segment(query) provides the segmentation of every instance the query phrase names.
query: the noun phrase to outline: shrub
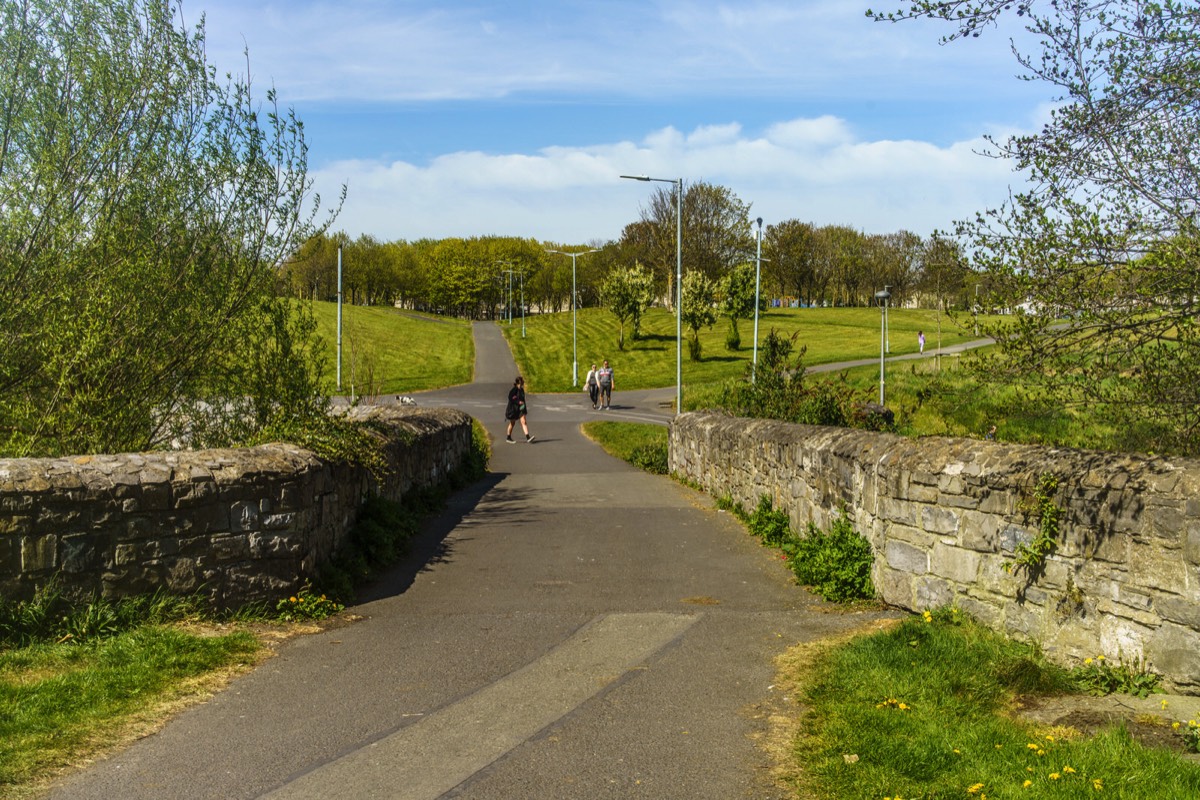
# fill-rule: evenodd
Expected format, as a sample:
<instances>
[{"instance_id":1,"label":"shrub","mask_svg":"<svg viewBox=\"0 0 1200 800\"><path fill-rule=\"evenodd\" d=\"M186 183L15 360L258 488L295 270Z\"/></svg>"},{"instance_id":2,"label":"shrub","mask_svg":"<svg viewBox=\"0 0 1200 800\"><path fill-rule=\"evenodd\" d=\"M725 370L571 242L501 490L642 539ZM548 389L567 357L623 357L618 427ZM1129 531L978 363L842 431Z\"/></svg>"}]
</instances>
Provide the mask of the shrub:
<instances>
[{"instance_id":1,"label":"shrub","mask_svg":"<svg viewBox=\"0 0 1200 800\"><path fill-rule=\"evenodd\" d=\"M828 532L822 532L814 524L809 523L807 536L797 541L790 555L790 564L800 583L810 586L822 597L835 603L874 598L875 591L871 578L873 555L870 543L855 531L844 510L833 523Z\"/></svg>"},{"instance_id":2,"label":"shrub","mask_svg":"<svg viewBox=\"0 0 1200 800\"><path fill-rule=\"evenodd\" d=\"M746 519L750 532L761 539L767 545L781 547L792 539L788 515L784 511L774 510L771 498L764 494L759 500L756 510Z\"/></svg>"},{"instance_id":3,"label":"shrub","mask_svg":"<svg viewBox=\"0 0 1200 800\"><path fill-rule=\"evenodd\" d=\"M633 465L650 473L664 475L668 473L668 445L664 442L658 443L639 445L632 450L629 457L629 462Z\"/></svg>"}]
</instances>

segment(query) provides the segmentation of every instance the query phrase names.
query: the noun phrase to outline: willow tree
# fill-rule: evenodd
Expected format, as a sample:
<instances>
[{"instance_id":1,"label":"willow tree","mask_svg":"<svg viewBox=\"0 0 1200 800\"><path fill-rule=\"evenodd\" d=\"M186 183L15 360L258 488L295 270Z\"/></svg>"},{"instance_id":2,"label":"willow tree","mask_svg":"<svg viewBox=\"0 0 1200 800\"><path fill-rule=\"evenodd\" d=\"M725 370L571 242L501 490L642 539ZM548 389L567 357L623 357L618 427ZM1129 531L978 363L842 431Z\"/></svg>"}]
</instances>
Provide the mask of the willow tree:
<instances>
[{"instance_id":1,"label":"willow tree","mask_svg":"<svg viewBox=\"0 0 1200 800\"><path fill-rule=\"evenodd\" d=\"M247 80L217 74L205 60L203 24L191 29L178 22L177 9L161 0L0 0L0 451L14 455L149 448L180 436L198 444L240 440L282 418L318 413L324 405L311 348L311 325L274 293L277 266L318 228L319 199L311 195L302 125L269 91L257 101Z\"/></svg>"},{"instance_id":2,"label":"willow tree","mask_svg":"<svg viewBox=\"0 0 1200 800\"><path fill-rule=\"evenodd\" d=\"M1016 375L1042 399L1055 406L1084 404L1106 413L1118 430L1137 431L1144 446L1200 454L1200 229L1200 10L1193 0L1149 2L1138 0L972 0L951 2L914 2L907 10L873 16L878 19L935 18L954 25L945 42L981 36L1005 14L1019 15L1031 37L1012 46L1024 78L1048 85L1056 102L1049 121L1039 132L992 143L995 155L1007 158L1030 177L1029 189L1014 195L1009 203L959 224L958 233L975 251L994 305L1023 309L1018 324L989 330L1001 346L1001 356L984 362L992 377Z\"/></svg>"}]
</instances>

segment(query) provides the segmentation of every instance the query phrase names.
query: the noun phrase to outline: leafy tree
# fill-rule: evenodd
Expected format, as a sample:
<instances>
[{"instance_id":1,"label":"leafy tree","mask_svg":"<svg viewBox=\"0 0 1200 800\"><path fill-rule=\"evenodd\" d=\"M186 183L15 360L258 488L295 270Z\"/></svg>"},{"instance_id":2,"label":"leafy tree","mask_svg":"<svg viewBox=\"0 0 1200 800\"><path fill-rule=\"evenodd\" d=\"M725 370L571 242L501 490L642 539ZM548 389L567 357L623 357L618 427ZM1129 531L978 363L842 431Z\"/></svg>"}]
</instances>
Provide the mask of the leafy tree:
<instances>
[{"instance_id":1,"label":"leafy tree","mask_svg":"<svg viewBox=\"0 0 1200 800\"><path fill-rule=\"evenodd\" d=\"M738 350L742 344L738 326L738 320L753 317L756 299L755 270L751 264L743 264L733 268L719 283L720 303L720 313L729 320L729 332L726 339L726 348L732 351Z\"/></svg>"},{"instance_id":2,"label":"leafy tree","mask_svg":"<svg viewBox=\"0 0 1200 800\"><path fill-rule=\"evenodd\" d=\"M825 293L825 275L818 270L820 256L818 251L822 243L815 227L811 224L792 219L766 226L763 245L765 274L769 276L781 298L794 297L807 304L811 304Z\"/></svg>"},{"instance_id":3,"label":"leafy tree","mask_svg":"<svg viewBox=\"0 0 1200 800\"><path fill-rule=\"evenodd\" d=\"M750 205L740 200L729 188L701 181L685 187L682 206L682 261L687 271L699 270L713 280L719 279L730 267L742 261L753 248L749 219ZM641 221L627 226L622 238L635 252L637 258L653 266L659 279L657 285L667 287L672 298L677 263L676 254L676 188L660 186L652 194L647 207L643 209Z\"/></svg>"},{"instance_id":4,"label":"leafy tree","mask_svg":"<svg viewBox=\"0 0 1200 800\"><path fill-rule=\"evenodd\" d=\"M621 267L611 270L604 282L602 291L604 303L619 321L618 348L623 351L625 340L625 323L630 322L634 339L638 338L641 316L653 301L653 279L648 270L639 263L631 267Z\"/></svg>"},{"instance_id":5,"label":"leafy tree","mask_svg":"<svg viewBox=\"0 0 1200 800\"><path fill-rule=\"evenodd\" d=\"M914 2L909 10L874 16L878 19L925 17L947 20L954 26L947 40L978 36L1006 13L1020 14L1034 42L1028 49L1013 48L1024 79L1049 85L1057 103L1042 130L993 143L994 152L1029 174L1031 189L1014 195L1009 203L959 224L958 232L975 250L994 304L1025 310L1018 323L988 329L1001 346L999 356L981 362L986 374L998 379L1017 374L1049 405L1085 404L1104 412L1120 426L1141 429L1149 447L1200 453L1200 236L1196 214L1200 188L1200 10L1194 2L1115 0L1092 2L973 0L969 2Z\"/></svg>"},{"instance_id":6,"label":"leafy tree","mask_svg":"<svg viewBox=\"0 0 1200 800\"><path fill-rule=\"evenodd\" d=\"M716 312L714 306L716 283L702 272L695 271L684 274L682 285L683 290L680 311L681 323L692 332L688 342L690 359L696 361L702 358L702 348L699 338L699 328L710 327L716 322Z\"/></svg>"},{"instance_id":7,"label":"leafy tree","mask_svg":"<svg viewBox=\"0 0 1200 800\"><path fill-rule=\"evenodd\" d=\"M325 406L311 349L311 321L295 314L294 304L276 295L277 269L315 230L320 201L311 197L302 124L267 91L264 110L245 79L218 81L205 60L203 28L174 27L176 9L158 0L26 0L0 4L0 450L12 455L145 449L180 437L199 444L217 443L286 419L320 414Z\"/></svg>"}]
</instances>

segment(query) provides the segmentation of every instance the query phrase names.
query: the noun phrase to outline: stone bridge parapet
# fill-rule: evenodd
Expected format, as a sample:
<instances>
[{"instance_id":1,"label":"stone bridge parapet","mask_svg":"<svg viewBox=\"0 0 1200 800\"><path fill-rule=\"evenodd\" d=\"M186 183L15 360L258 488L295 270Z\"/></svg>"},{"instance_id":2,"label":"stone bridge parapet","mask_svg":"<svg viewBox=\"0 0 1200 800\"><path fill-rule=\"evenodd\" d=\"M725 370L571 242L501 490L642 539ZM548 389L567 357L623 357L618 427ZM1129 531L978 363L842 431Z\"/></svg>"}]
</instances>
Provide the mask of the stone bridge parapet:
<instances>
[{"instance_id":1,"label":"stone bridge parapet","mask_svg":"<svg viewBox=\"0 0 1200 800\"><path fill-rule=\"evenodd\" d=\"M670 471L718 497L727 497L751 511L763 494L788 513L793 529L803 532L810 521L825 529L843 505L857 530L871 541L875 554L874 580L884 602L915 611L953 604L994 629L1040 645L1053 659L1068 665L1098 655L1145 663L1181 689L1200 693L1200 465L1199 461L939 437L914 439L866 431L800 425L698 412L677 416L670 431ZM1062 512L1057 547L1040 568L1007 570L1019 545L1037 536L1037 521L1024 511L1042 475L1053 475L1059 483L1053 502Z\"/></svg>"}]
</instances>

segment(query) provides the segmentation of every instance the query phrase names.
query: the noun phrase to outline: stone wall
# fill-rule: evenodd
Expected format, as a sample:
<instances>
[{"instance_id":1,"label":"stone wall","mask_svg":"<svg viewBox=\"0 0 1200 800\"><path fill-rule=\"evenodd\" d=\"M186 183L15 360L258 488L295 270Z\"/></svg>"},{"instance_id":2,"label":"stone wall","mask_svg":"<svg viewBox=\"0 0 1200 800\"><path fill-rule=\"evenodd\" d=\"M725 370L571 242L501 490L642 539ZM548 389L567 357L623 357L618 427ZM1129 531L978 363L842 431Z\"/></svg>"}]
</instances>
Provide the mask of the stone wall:
<instances>
[{"instance_id":1,"label":"stone wall","mask_svg":"<svg viewBox=\"0 0 1200 800\"><path fill-rule=\"evenodd\" d=\"M399 500L410 489L437 485L464 462L471 448L471 418L457 410L386 408L352 411L355 416L370 420L383 438L390 472L381 486L365 468L326 461L298 446L279 444L240 449L0 460L0 596L26 599L53 578L67 589L117 597L163 589L180 594L201 593L219 607L235 607L250 601L269 601L297 590L342 545L355 522L358 509L369 492Z\"/></svg>"},{"instance_id":2,"label":"stone wall","mask_svg":"<svg viewBox=\"0 0 1200 800\"><path fill-rule=\"evenodd\" d=\"M670 470L717 497L728 497L750 511L764 494L789 515L794 530L804 531L810 521L825 529L843 504L858 531L871 541L875 554L874 581L884 601L912 611L953 604L990 626L1020 639L1037 642L1056 660L1070 665L1087 656L1141 660L1179 688L1200 692L1200 461L945 438L911 439L885 434L693 413L677 417L670 432ZM1057 549L1033 575L1023 568L1006 572L1018 544L1032 541L1038 524L1023 511L1043 473L1059 479L1055 505L1063 511Z\"/></svg>"}]
</instances>

